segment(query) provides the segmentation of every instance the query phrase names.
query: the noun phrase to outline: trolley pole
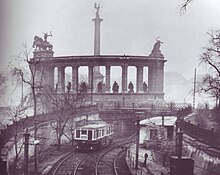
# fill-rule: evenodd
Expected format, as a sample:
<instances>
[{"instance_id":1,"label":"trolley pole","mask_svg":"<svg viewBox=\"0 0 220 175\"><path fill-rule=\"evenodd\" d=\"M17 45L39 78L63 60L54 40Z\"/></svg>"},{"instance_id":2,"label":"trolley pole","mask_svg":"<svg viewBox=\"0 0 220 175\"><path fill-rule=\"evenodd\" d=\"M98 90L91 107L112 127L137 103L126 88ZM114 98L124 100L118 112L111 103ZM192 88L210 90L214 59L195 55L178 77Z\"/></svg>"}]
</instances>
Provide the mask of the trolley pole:
<instances>
[{"instance_id":1,"label":"trolley pole","mask_svg":"<svg viewBox=\"0 0 220 175\"><path fill-rule=\"evenodd\" d=\"M28 175L28 173L29 175L28 166L29 162L28 164L29 154L28 156L29 148L29 138L30 134L28 132L28 128L26 128L24 135L24 165L25 163L24 170L24 175Z\"/></svg>"},{"instance_id":2,"label":"trolley pole","mask_svg":"<svg viewBox=\"0 0 220 175\"><path fill-rule=\"evenodd\" d=\"M137 131L136 146L136 160L135 169L138 169L138 164L139 150L139 140L140 134L139 130L140 126L140 120L138 114L137 116L137 120L136 118L137 126Z\"/></svg>"}]
</instances>

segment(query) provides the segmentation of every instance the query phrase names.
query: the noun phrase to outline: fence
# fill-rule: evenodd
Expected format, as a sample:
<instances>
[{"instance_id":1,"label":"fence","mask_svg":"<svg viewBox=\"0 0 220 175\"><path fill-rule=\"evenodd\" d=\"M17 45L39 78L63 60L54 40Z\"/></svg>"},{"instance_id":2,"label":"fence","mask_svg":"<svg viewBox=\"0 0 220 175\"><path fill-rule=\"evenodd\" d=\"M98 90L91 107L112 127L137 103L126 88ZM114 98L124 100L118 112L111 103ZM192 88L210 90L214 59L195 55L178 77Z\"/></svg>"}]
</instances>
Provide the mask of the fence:
<instances>
[{"instance_id":1,"label":"fence","mask_svg":"<svg viewBox=\"0 0 220 175\"><path fill-rule=\"evenodd\" d=\"M117 110L136 110L140 109L141 110L145 110L151 112L165 112L169 113L171 112L176 113L181 109L186 108L190 105L189 104L185 104L167 103L154 103L146 102L140 103L126 102L110 101L108 102L102 102L104 103L99 102L98 104L98 108L100 111Z\"/></svg>"},{"instance_id":2,"label":"fence","mask_svg":"<svg viewBox=\"0 0 220 175\"><path fill-rule=\"evenodd\" d=\"M181 125L180 125L183 131L187 134L208 145L209 145L217 149L220 149L220 133L216 132L215 132L213 128L207 129L202 128L198 125L191 124L190 122L187 122L183 120L181 120Z\"/></svg>"}]
</instances>

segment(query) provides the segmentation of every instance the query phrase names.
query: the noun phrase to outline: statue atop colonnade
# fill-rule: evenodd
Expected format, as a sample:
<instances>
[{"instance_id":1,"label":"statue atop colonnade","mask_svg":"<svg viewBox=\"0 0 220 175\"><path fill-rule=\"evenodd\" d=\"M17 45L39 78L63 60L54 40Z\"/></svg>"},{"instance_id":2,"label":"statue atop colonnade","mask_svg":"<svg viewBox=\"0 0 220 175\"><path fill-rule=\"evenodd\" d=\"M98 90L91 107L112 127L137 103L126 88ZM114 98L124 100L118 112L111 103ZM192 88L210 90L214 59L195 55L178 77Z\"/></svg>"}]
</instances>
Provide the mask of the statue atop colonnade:
<instances>
[{"instance_id":1,"label":"statue atop colonnade","mask_svg":"<svg viewBox=\"0 0 220 175\"><path fill-rule=\"evenodd\" d=\"M38 57L38 58L42 57L46 58L51 57L53 57L53 45L48 41L48 37L53 37L52 34L51 30L50 33L45 32L45 33L43 32L44 35L43 38L36 35L35 37L34 35L34 39L32 47L34 48L34 53L33 51L34 57L34 58Z\"/></svg>"},{"instance_id":2,"label":"statue atop colonnade","mask_svg":"<svg viewBox=\"0 0 220 175\"><path fill-rule=\"evenodd\" d=\"M51 34L45 33L44 34L44 40L40 37L39 36L35 36L34 39L33 45L32 45L34 49L35 47L35 51L44 50L44 51L48 50L52 50L53 49L53 45L47 41L47 39L50 35L52 38L52 32L49 33Z\"/></svg>"},{"instance_id":3,"label":"statue atop colonnade","mask_svg":"<svg viewBox=\"0 0 220 175\"><path fill-rule=\"evenodd\" d=\"M158 39L159 37L158 38L157 36L156 41L153 47L152 51L150 55L152 57L163 57L163 53L162 55L160 48L162 43L163 45L163 42Z\"/></svg>"}]
</instances>

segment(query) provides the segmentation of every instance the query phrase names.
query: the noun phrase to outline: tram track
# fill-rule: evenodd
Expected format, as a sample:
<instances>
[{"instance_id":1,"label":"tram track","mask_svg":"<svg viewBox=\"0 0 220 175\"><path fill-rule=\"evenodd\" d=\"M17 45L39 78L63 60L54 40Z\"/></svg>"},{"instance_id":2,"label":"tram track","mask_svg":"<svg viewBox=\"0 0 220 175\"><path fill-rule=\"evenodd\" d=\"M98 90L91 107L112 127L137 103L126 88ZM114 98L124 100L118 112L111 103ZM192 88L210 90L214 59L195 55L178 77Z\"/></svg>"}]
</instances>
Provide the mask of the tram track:
<instances>
[{"instance_id":1,"label":"tram track","mask_svg":"<svg viewBox=\"0 0 220 175\"><path fill-rule=\"evenodd\" d=\"M118 170L117 170L119 166L120 162L116 160L118 160L119 156L122 152L126 151L126 147L130 141L128 142L126 138L124 141L120 141L119 143L121 143L117 145L104 152L99 158L96 163L96 174L94 175L118 175Z\"/></svg>"},{"instance_id":2,"label":"tram track","mask_svg":"<svg viewBox=\"0 0 220 175\"><path fill-rule=\"evenodd\" d=\"M85 155L86 154L78 153L77 151L73 151L68 154L67 154L56 162L54 166L52 167L50 171L47 175L68 175L73 174L75 169L79 163Z\"/></svg>"},{"instance_id":3,"label":"tram track","mask_svg":"<svg viewBox=\"0 0 220 175\"><path fill-rule=\"evenodd\" d=\"M125 139L119 139L110 145L98 151L91 152L87 153L83 152L78 152L74 151L67 155L57 162L48 174L49 175L105 175L113 175L115 174L114 165L114 163L116 168L118 167L118 163L116 160L118 156L117 155L123 150L122 147L123 145L123 148L125 144L128 144L128 138L123 138ZM129 142L130 144L130 139Z\"/></svg>"}]
</instances>

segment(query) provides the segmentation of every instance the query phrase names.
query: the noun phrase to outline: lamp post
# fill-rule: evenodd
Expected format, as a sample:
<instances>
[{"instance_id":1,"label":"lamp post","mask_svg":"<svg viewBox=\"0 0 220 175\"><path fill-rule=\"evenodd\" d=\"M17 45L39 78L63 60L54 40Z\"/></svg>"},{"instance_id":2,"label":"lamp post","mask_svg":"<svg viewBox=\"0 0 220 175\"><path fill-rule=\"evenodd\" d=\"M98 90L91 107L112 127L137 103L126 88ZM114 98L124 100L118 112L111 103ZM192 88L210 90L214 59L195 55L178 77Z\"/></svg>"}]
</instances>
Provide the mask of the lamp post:
<instances>
[{"instance_id":1,"label":"lamp post","mask_svg":"<svg viewBox=\"0 0 220 175\"><path fill-rule=\"evenodd\" d=\"M136 138L137 136L136 141L136 161L135 168L138 169L138 164L139 150L139 145L140 131L140 116L143 116L144 114L144 112L142 111L138 111L140 112L135 112L137 127Z\"/></svg>"},{"instance_id":2,"label":"lamp post","mask_svg":"<svg viewBox=\"0 0 220 175\"><path fill-rule=\"evenodd\" d=\"M37 145L39 142L37 139L37 123L38 125L37 121L34 121L34 172L37 173L38 172L37 163L38 163L37 160Z\"/></svg>"},{"instance_id":3,"label":"lamp post","mask_svg":"<svg viewBox=\"0 0 220 175\"><path fill-rule=\"evenodd\" d=\"M140 116L143 116L144 114L144 112L142 111L138 111L140 112L135 112L137 126L136 137L137 137L136 140L136 158L135 165L135 169L138 169L138 165L139 151L139 146L140 132Z\"/></svg>"},{"instance_id":4,"label":"lamp post","mask_svg":"<svg viewBox=\"0 0 220 175\"><path fill-rule=\"evenodd\" d=\"M24 175L28 175L29 174L28 169L28 158L29 144L29 138L30 134L28 132L28 128L26 128L24 135L24 162L25 166L23 167L25 167L24 171Z\"/></svg>"},{"instance_id":5,"label":"lamp post","mask_svg":"<svg viewBox=\"0 0 220 175\"><path fill-rule=\"evenodd\" d=\"M140 132L139 133L140 120L138 114L136 119L137 125L137 131L136 146L136 158L135 169L138 169L138 164L139 150L139 140Z\"/></svg>"},{"instance_id":6,"label":"lamp post","mask_svg":"<svg viewBox=\"0 0 220 175\"><path fill-rule=\"evenodd\" d=\"M183 133L184 132L180 131L178 132L177 133L177 139L176 137L177 142L176 140L177 146L177 152L176 150L177 154L177 160L178 158L177 162L178 160L177 165L178 165L177 169L177 173L180 175L182 175L183 171L182 173L182 147Z\"/></svg>"}]
</instances>

